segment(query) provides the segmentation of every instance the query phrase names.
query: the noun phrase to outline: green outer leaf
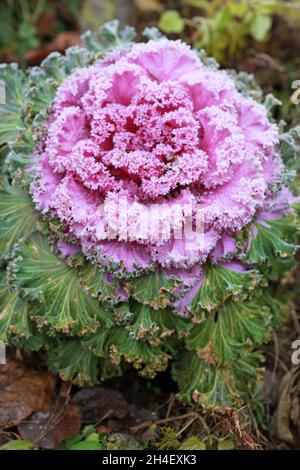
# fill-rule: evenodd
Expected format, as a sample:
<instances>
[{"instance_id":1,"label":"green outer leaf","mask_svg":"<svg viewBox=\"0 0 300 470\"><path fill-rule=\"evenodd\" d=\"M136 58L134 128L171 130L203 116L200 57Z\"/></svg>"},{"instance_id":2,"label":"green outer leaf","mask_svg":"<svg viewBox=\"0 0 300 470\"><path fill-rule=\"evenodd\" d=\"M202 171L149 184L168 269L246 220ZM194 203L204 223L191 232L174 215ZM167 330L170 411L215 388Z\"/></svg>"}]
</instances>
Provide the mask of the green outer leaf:
<instances>
[{"instance_id":1,"label":"green outer leaf","mask_svg":"<svg viewBox=\"0 0 300 470\"><path fill-rule=\"evenodd\" d=\"M243 346L237 341L231 337L222 316L215 322L214 316L210 315L206 321L195 328L187 339L187 346L190 348L195 348L199 353L207 346L212 346L212 351L207 352L208 357L207 360L217 363L218 365L231 362L235 359L241 346Z\"/></svg>"},{"instance_id":2,"label":"green outer leaf","mask_svg":"<svg viewBox=\"0 0 300 470\"><path fill-rule=\"evenodd\" d=\"M19 181L20 177L20 171L26 168L32 164L32 158L34 151L34 137L33 132L31 128L22 129L22 133L14 141L9 143L9 153L7 157L6 163L10 174L13 177L17 176ZM30 181L32 177L30 173L28 172L23 175L23 179L29 180Z\"/></svg>"},{"instance_id":3,"label":"green outer leaf","mask_svg":"<svg viewBox=\"0 0 300 470\"><path fill-rule=\"evenodd\" d=\"M91 31L88 31L82 35L81 39L86 49L92 53L102 54L111 49L117 47L125 47L132 42L136 34L134 28L126 26L122 31L119 31L119 20L114 20L101 26L98 33L91 33Z\"/></svg>"},{"instance_id":4,"label":"green outer leaf","mask_svg":"<svg viewBox=\"0 0 300 470\"><path fill-rule=\"evenodd\" d=\"M257 222L254 225L257 232L254 236L253 232L251 242L247 250L246 257L246 262L251 265L267 263L265 264L270 267L278 262L282 258L286 259L295 254L297 247L294 243L290 243L291 237L297 232L297 227L287 218L273 221L264 221L269 225L265 226Z\"/></svg>"},{"instance_id":5,"label":"green outer leaf","mask_svg":"<svg viewBox=\"0 0 300 470\"><path fill-rule=\"evenodd\" d=\"M181 317L167 308L165 309L153 310L148 306L140 304L137 304L132 307L132 312L134 312L134 318L131 325L127 326L128 331L132 334L135 339L146 341L154 345L164 342L167 348L169 346L168 338L175 335L179 338L185 336L191 327L192 326L191 322L186 319Z\"/></svg>"},{"instance_id":6,"label":"green outer leaf","mask_svg":"<svg viewBox=\"0 0 300 470\"><path fill-rule=\"evenodd\" d=\"M5 271L0 271L0 303L1 307L0 314L0 339L7 343L8 343L9 337L12 332L26 339L30 338L32 332L30 326L30 322L28 318L28 305L19 297L18 292L10 293L8 289L7 279Z\"/></svg>"},{"instance_id":7,"label":"green outer leaf","mask_svg":"<svg viewBox=\"0 0 300 470\"><path fill-rule=\"evenodd\" d=\"M260 344L268 340L271 328L271 313L269 308L265 305L265 301L261 306L256 300L246 301L240 303L232 302L227 302L219 313L219 317L225 324L231 337L233 337L241 343L247 342L253 344Z\"/></svg>"},{"instance_id":8,"label":"green outer leaf","mask_svg":"<svg viewBox=\"0 0 300 470\"><path fill-rule=\"evenodd\" d=\"M11 278L14 286L19 289L30 301L35 301L31 307L32 316L39 326L48 326L54 330L72 334L82 334L94 331L100 323L110 327L113 323L109 311L105 310L96 300L86 294L81 287L77 271L64 263L58 256L51 252L47 238L36 233L19 245L16 258L10 265Z\"/></svg>"},{"instance_id":9,"label":"green outer leaf","mask_svg":"<svg viewBox=\"0 0 300 470\"><path fill-rule=\"evenodd\" d=\"M231 297L235 300L241 300L246 298L249 294L257 285L260 280L259 274L255 271L240 272L217 265L208 266L204 273L204 280L198 292L191 303L191 309L194 313L198 313L202 309L209 311L209 312L214 310L229 297Z\"/></svg>"},{"instance_id":10,"label":"green outer leaf","mask_svg":"<svg viewBox=\"0 0 300 470\"><path fill-rule=\"evenodd\" d=\"M8 149L6 145L2 145L4 146L0 146L0 172L3 172L3 168L5 164L5 160L7 156L8 152Z\"/></svg>"},{"instance_id":11,"label":"green outer leaf","mask_svg":"<svg viewBox=\"0 0 300 470\"><path fill-rule=\"evenodd\" d=\"M127 287L133 298L139 302L150 306L155 309L165 308L170 302L170 295L178 283L174 278L167 277L164 273L155 271L157 272L152 272L146 275L135 278L132 282L127 282Z\"/></svg>"},{"instance_id":12,"label":"green outer leaf","mask_svg":"<svg viewBox=\"0 0 300 470\"><path fill-rule=\"evenodd\" d=\"M76 382L79 386L90 385L94 385L99 383L99 359L90 351L81 347L78 340L59 340L58 338L57 344L52 346L49 350L48 355L49 368L55 373L58 373L63 380Z\"/></svg>"},{"instance_id":13,"label":"green outer leaf","mask_svg":"<svg viewBox=\"0 0 300 470\"><path fill-rule=\"evenodd\" d=\"M6 104L0 104L0 146L1 146L16 138L19 134L19 129L23 127L23 124L21 118L21 112L24 102L24 94L27 83L26 74L18 68L17 64L0 64L0 80L4 81L6 92Z\"/></svg>"},{"instance_id":14,"label":"green outer leaf","mask_svg":"<svg viewBox=\"0 0 300 470\"><path fill-rule=\"evenodd\" d=\"M91 264L85 263L84 266L79 269L79 276L83 289L90 295L102 301L111 301L118 302L116 291L117 291L119 284L118 280L113 279L109 283L105 278L104 272L100 271L96 266Z\"/></svg>"},{"instance_id":15,"label":"green outer leaf","mask_svg":"<svg viewBox=\"0 0 300 470\"><path fill-rule=\"evenodd\" d=\"M280 135L280 144L279 148L280 150L280 154L285 164L289 164L294 161L297 157L297 153L299 152L299 146L297 143L300 137L300 126L298 126Z\"/></svg>"},{"instance_id":16,"label":"green outer leaf","mask_svg":"<svg viewBox=\"0 0 300 470\"><path fill-rule=\"evenodd\" d=\"M7 344L12 344L16 347L33 351L37 351L46 346L48 342L48 339L38 331L35 324L30 319L30 306L21 298L17 292L9 292L6 271L0 271L0 339Z\"/></svg>"},{"instance_id":17,"label":"green outer leaf","mask_svg":"<svg viewBox=\"0 0 300 470\"><path fill-rule=\"evenodd\" d=\"M42 112L47 112L55 95L60 82L73 72L75 69L89 65L91 61L91 56L87 50L78 46L74 46L66 50L64 55L54 52L49 55L42 63L40 67L33 67L29 72L30 85L26 94L26 111L32 118Z\"/></svg>"},{"instance_id":18,"label":"green outer leaf","mask_svg":"<svg viewBox=\"0 0 300 470\"><path fill-rule=\"evenodd\" d=\"M9 183L0 177L2 179L3 183L0 188L0 257L8 257L14 246L20 239L29 235L35 230L35 226L38 218L38 213L35 209L30 197L18 187L9 185Z\"/></svg>"},{"instance_id":19,"label":"green outer leaf","mask_svg":"<svg viewBox=\"0 0 300 470\"><path fill-rule=\"evenodd\" d=\"M201 352L206 346L211 346L210 356L210 360L219 364L228 364L238 358L241 351L248 350L250 346L263 343L269 338L271 327L271 313L269 309L260 305L254 301L246 301L239 303L228 300L218 313L217 319L214 315L210 314L207 320L193 328L186 340L187 347Z\"/></svg>"},{"instance_id":20,"label":"green outer leaf","mask_svg":"<svg viewBox=\"0 0 300 470\"><path fill-rule=\"evenodd\" d=\"M85 347L84 341L78 341L78 339L67 339L57 338L55 343L52 344L48 352L48 361L50 369L55 373L59 373L62 380L71 381L80 386L84 386L95 385L101 381L122 375L122 369L120 365L111 363L107 354L105 359L100 358L90 350Z\"/></svg>"},{"instance_id":21,"label":"green outer leaf","mask_svg":"<svg viewBox=\"0 0 300 470\"><path fill-rule=\"evenodd\" d=\"M191 400L192 398L200 403L205 407L226 406L232 406L232 400L234 396L231 392L231 383L233 379L229 371L227 381L223 380L221 370L214 365L207 364L194 353L188 352L184 352L178 362L174 362L172 372L173 378L178 382L180 390L180 394L183 399Z\"/></svg>"},{"instance_id":22,"label":"green outer leaf","mask_svg":"<svg viewBox=\"0 0 300 470\"><path fill-rule=\"evenodd\" d=\"M162 346L153 346L145 342L136 340L125 328L116 327L104 330L100 329L91 336L83 339L81 343L84 347L89 349L96 355L102 358L110 358L111 364L118 365L123 357L127 363L131 363L136 369L141 369L140 374L147 377L154 377L157 371L164 371L167 367L170 356Z\"/></svg>"},{"instance_id":23,"label":"green outer leaf","mask_svg":"<svg viewBox=\"0 0 300 470\"><path fill-rule=\"evenodd\" d=\"M233 362L232 367L224 366L218 367L213 364L207 364L203 359L199 358L195 352L184 352L177 361L173 362L172 374L174 379L179 383L180 394L183 399L196 401L205 407L226 406L224 407L239 406L243 400L248 399L250 394L261 379L261 370L259 367L262 361L262 355L256 352L250 353L241 348L241 357Z\"/></svg>"},{"instance_id":24,"label":"green outer leaf","mask_svg":"<svg viewBox=\"0 0 300 470\"><path fill-rule=\"evenodd\" d=\"M27 94L26 99L27 113L29 110L31 115L36 115L39 113L48 109L51 103L55 96L57 89L57 83L53 81L53 79L46 78L37 85L30 87Z\"/></svg>"}]
</instances>

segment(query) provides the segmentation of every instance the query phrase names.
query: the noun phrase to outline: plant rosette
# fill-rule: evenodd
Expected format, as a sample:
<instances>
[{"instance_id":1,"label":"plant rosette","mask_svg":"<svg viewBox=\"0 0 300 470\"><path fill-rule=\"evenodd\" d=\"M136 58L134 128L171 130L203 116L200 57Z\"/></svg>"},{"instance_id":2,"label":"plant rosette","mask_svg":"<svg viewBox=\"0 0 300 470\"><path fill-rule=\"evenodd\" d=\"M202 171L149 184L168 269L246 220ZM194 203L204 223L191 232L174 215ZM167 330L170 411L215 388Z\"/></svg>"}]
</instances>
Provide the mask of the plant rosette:
<instances>
[{"instance_id":1,"label":"plant rosette","mask_svg":"<svg viewBox=\"0 0 300 470\"><path fill-rule=\"evenodd\" d=\"M282 277L293 268L298 239L297 200L288 189L293 176L289 167L297 152L297 131L286 132L272 120L271 107L277 101L268 96L266 100L250 75L219 69L215 62L181 42L168 40L153 29L146 29L147 42L135 43L132 27L119 33L117 21L104 26L98 34L85 33L82 47L69 48L64 55L53 53L40 65L24 72L15 65L5 64L0 67L0 76L6 87L6 101L0 108L1 179L0 214L1 282L0 338L5 342L30 351L47 350L49 368L66 380L81 384L92 384L123 373L130 367L137 368L142 376L152 378L170 364L182 398L198 400L204 406L232 406L256 394L263 358L258 346L266 342L283 315L283 306L276 297L276 289Z\"/></svg>"}]
</instances>

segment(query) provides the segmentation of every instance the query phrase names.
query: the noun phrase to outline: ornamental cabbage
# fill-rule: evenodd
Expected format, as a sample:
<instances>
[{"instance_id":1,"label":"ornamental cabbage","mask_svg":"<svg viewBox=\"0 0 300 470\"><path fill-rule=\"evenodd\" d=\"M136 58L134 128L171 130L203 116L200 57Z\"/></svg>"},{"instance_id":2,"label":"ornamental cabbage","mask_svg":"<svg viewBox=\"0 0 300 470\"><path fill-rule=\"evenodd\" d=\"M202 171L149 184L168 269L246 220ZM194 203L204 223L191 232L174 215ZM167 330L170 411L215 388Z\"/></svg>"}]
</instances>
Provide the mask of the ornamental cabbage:
<instances>
[{"instance_id":1,"label":"ornamental cabbage","mask_svg":"<svg viewBox=\"0 0 300 470\"><path fill-rule=\"evenodd\" d=\"M180 41L170 41L151 30L145 31L149 42L135 44L131 27L118 34L117 22L113 22L101 29L99 35L85 34L82 46L69 49L64 55L52 54L39 66L23 72L14 65L1 65L0 76L6 85L6 104L0 106L0 136L2 171L0 183L0 245L2 264L0 283L0 338L10 344L32 351L47 350L49 367L63 378L80 384L93 383L124 373L131 365L150 378L170 365L182 398L198 400L204 406L231 405L249 398L254 391L261 371L262 356L256 347L267 340L283 314L283 307L276 297L276 289L281 278L293 267L298 238L297 201L288 188L293 176L288 168L296 153L296 131L284 133L271 116L271 96L265 98L250 76L219 69L215 62Z\"/></svg>"}]
</instances>

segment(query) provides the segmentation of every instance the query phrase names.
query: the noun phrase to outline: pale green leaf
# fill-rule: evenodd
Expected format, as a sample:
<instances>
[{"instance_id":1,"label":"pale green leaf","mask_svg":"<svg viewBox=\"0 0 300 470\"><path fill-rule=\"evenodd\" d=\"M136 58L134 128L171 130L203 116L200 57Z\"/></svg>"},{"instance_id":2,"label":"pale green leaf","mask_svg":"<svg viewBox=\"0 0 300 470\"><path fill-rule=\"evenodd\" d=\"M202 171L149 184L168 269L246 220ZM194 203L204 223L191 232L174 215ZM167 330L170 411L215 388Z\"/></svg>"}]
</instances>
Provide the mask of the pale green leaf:
<instances>
[{"instance_id":1,"label":"pale green leaf","mask_svg":"<svg viewBox=\"0 0 300 470\"><path fill-rule=\"evenodd\" d=\"M21 451L32 450L36 447L34 443L28 441L18 440L12 440L8 442L0 447L0 450Z\"/></svg>"},{"instance_id":2,"label":"pale green leaf","mask_svg":"<svg viewBox=\"0 0 300 470\"><path fill-rule=\"evenodd\" d=\"M206 450L206 447L203 441L202 441L196 436L191 436L183 442L180 445L178 450Z\"/></svg>"},{"instance_id":3,"label":"pale green leaf","mask_svg":"<svg viewBox=\"0 0 300 470\"><path fill-rule=\"evenodd\" d=\"M217 449L222 451L227 450L232 450L235 448L235 444L233 440L231 439L225 439L221 440L218 440Z\"/></svg>"},{"instance_id":4,"label":"pale green leaf","mask_svg":"<svg viewBox=\"0 0 300 470\"><path fill-rule=\"evenodd\" d=\"M233 17L234 16L241 18L247 13L248 5L248 4L247 0L239 0L238 2L234 0L229 0L228 3L228 7Z\"/></svg>"},{"instance_id":5,"label":"pale green leaf","mask_svg":"<svg viewBox=\"0 0 300 470\"><path fill-rule=\"evenodd\" d=\"M165 33L169 34L174 33L179 34L183 32L185 26L182 18L179 13L175 10L166 10L161 16L159 23L159 28Z\"/></svg>"},{"instance_id":6,"label":"pale green leaf","mask_svg":"<svg viewBox=\"0 0 300 470\"><path fill-rule=\"evenodd\" d=\"M256 11L250 25L250 32L254 39L258 41L263 41L266 39L267 35L271 28L272 24L272 20L271 16L265 15L258 11Z\"/></svg>"}]
</instances>

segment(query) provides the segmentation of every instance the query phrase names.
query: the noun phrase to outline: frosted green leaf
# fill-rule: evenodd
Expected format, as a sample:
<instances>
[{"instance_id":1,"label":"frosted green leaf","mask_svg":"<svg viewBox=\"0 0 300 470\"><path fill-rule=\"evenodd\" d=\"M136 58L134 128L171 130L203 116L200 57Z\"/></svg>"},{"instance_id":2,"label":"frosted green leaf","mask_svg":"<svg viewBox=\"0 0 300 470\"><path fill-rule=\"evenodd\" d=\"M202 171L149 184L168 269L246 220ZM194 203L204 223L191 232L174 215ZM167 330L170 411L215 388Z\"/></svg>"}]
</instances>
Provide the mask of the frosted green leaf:
<instances>
[{"instance_id":1,"label":"frosted green leaf","mask_svg":"<svg viewBox=\"0 0 300 470\"><path fill-rule=\"evenodd\" d=\"M174 279L167 276L161 272L154 272L134 279L133 283L128 283L128 290L132 293L132 297L142 303L150 306L155 309L163 308L167 306L170 302L170 297L172 290L177 286L177 281Z\"/></svg>"},{"instance_id":2,"label":"frosted green leaf","mask_svg":"<svg viewBox=\"0 0 300 470\"><path fill-rule=\"evenodd\" d=\"M100 329L91 336L84 338L82 341L83 346L91 350L96 355L103 358L110 357L111 362L118 365L123 357L127 362L132 364L134 368L141 369L141 375L149 377L154 377L157 371L164 371L168 364L170 357L163 346L153 346L146 342L134 338L127 329L119 327L115 327L106 330Z\"/></svg>"},{"instance_id":3,"label":"frosted green leaf","mask_svg":"<svg viewBox=\"0 0 300 470\"><path fill-rule=\"evenodd\" d=\"M205 270L203 283L191 304L191 310L196 313L202 309L209 311L212 311L218 307L220 303L224 302L227 298L231 297L237 300L245 299L249 294L256 287L260 280L259 274L255 271L240 272L220 266L216 265L214 266L210 266Z\"/></svg>"},{"instance_id":4,"label":"frosted green leaf","mask_svg":"<svg viewBox=\"0 0 300 470\"><path fill-rule=\"evenodd\" d=\"M295 226L291 224L289 220L285 219L281 219L281 220L267 221L268 226L263 225L260 223L254 223L257 233L252 235L252 239L247 251L246 258L248 264L259 264L266 263L269 267L279 259L277 258L287 258L294 255L296 250L296 246L294 243L290 243L291 236L296 234Z\"/></svg>"},{"instance_id":5,"label":"frosted green leaf","mask_svg":"<svg viewBox=\"0 0 300 470\"><path fill-rule=\"evenodd\" d=\"M239 356L241 350L246 348L253 344L257 344L262 343L268 339L271 329L271 315L270 311L267 307L263 307L252 301L246 301L239 303L231 301L227 301L222 309L220 309L217 316L210 314L207 320L193 328L186 340L187 346L198 351L205 348L209 347L206 353L207 360L221 364L233 361Z\"/></svg>"},{"instance_id":6,"label":"frosted green leaf","mask_svg":"<svg viewBox=\"0 0 300 470\"><path fill-rule=\"evenodd\" d=\"M123 47L127 45L132 42L135 36L135 32L134 28L127 26L122 30L119 30L119 24L118 20L114 20L101 26L97 33L93 33L90 31L88 31L82 35L81 39L86 49L92 53L97 53L101 54L114 47Z\"/></svg>"},{"instance_id":7,"label":"frosted green leaf","mask_svg":"<svg viewBox=\"0 0 300 470\"><path fill-rule=\"evenodd\" d=\"M98 375L100 371L99 368L99 359L90 351L81 347L78 341L72 340L62 340L57 342L57 346L52 346L49 350L49 366L53 373L58 373L63 380L68 381L73 381L81 386L93 384L94 385L99 382Z\"/></svg>"},{"instance_id":8,"label":"frosted green leaf","mask_svg":"<svg viewBox=\"0 0 300 470\"><path fill-rule=\"evenodd\" d=\"M21 298L20 300L18 293L10 293L8 287L6 273L5 271L0 271L0 303L1 307L0 316L0 339L7 343L10 333L13 332L26 338L30 337L31 334L28 317L28 306Z\"/></svg>"},{"instance_id":9,"label":"frosted green leaf","mask_svg":"<svg viewBox=\"0 0 300 470\"><path fill-rule=\"evenodd\" d=\"M186 352L182 354L178 360L173 363L172 375L179 385L182 398L196 401L205 407L226 406L224 407L238 406L241 402L242 397L246 394L251 394L256 386L261 381L262 371L259 367L262 361L262 355L258 352L252 352L249 355L249 351L244 346L240 348L240 357L236 358L231 364L218 365L208 362L206 356L203 360L194 352Z\"/></svg>"},{"instance_id":10,"label":"frosted green leaf","mask_svg":"<svg viewBox=\"0 0 300 470\"><path fill-rule=\"evenodd\" d=\"M127 328L136 339L141 339L147 341L151 344L159 344L169 337L175 335L179 337L179 338L185 335L191 327L191 323L187 320L174 313L169 309L161 309L155 310L146 305L138 304L131 308L135 315L132 325L128 326Z\"/></svg>"},{"instance_id":11,"label":"frosted green leaf","mask_svg":"<svg viewBox=\"0 0 300 470\"><path fill-rule=\"evenodd\" d=\"M102 301L117 301L116 292L119 284L115 279L107 280L105 276L104 272L100 271L95 265L85 263L79 270L79 275L81 284L85 291L92 296Z\"/></svg>"},{"instance_id":12,"label":"frosted green leaf","mask_svg":"<svg viewBox=\"0 0 300 470\"><path fill-rule=\"evenodd\" d=\"M4 89L5 93L0 105L0 146L4 145L18 136L21 127L22 129L23 125L21 118L21 112L24 102L24 92L27 85L27 79L25 73L19 69L16 64L0 64L0 79L4 85Z\"/></svg>"},{"instance_id":13,"label":"frosted green leaf","mask_svg":"<svg viewBox=\"0 0 300 470\"><path fill-rule=\"evenodd\" d=\"M35 233L19 245L16 260L11 263L10 268L14 286L21 291L23 295L33 302L31 307L32 315L40 326L46 326L54 330L74 334L82 334L94 331L100 323L110 327L112 323L110 312L98 303L96 299L92 298L81 288L79 278L76 270L66 265L64 261L51 251L47 238Z\"/></svg>"},{"instance_id":14,"label":"frosted green leaf","mask_svg":"<svg viewBox=\"0 0 300 470\"><path fill-rule=\"evenodd\" d=\"M4 178L0 187L0 257L7 257L16 243L21 239L28 236L35 230L35 226L38 218L38 214L34 207L31 199L27 193L26 193L17 186L11 186Z\"/></svg>"},{"instance_id":15,"label":"frosted green leaf","mask_svg":"<svg viewBox=\"0 0 300 470\"><path fill-rule=\"evenodd\" d=\"M0 303L1 307L0 314L0 340L7 344L12 344L18 348L25 348L31 351L37 351L46 346L48 341L41 333L37 331L35 324L30 319L30 306L21 298L17 292L10 292L8 288L7 277L5 271L0 271Z\"/></svg>"},{"instance_id":16,"label":"frosted green leaf","mask_svg":"<svg viewBox=\"0 0 300 470\"><path fill-rule=\"evenodd\" d=\"M233 379L229 372L227 376L228 383L224 381L221 374L221 370L212 364L208 364L198 357L196 353L187 352L182 355L179 361L174 363L172 373L174 379L178 382L181 392L182 398L189 400L193 399L201 404L205 407L224 406L231 406L234 389L230 390L230 386Z\"/></svg>"}]
</instances>

